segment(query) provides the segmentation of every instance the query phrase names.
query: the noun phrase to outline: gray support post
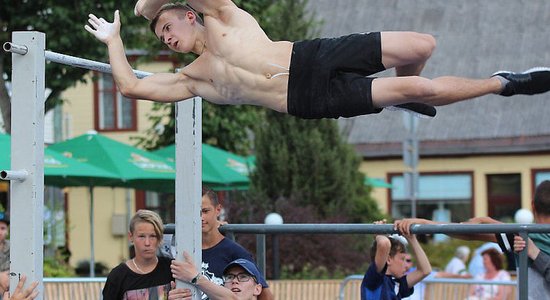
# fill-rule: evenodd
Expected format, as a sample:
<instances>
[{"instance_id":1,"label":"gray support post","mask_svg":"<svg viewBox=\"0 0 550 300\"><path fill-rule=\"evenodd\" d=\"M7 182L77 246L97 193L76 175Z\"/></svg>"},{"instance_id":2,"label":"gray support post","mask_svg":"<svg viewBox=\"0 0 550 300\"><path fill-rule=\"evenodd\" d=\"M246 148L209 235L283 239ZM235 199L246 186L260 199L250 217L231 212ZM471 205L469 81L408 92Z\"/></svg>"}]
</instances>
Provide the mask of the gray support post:
<instances>
[{"instance_id":1,"label":"gray support post","mask_svg":"<svg viewBox=\"0 0 550 300\"><path fill-rule=\"evenodd\" d=\"M176 216L176 249L177 251L176 260L184 260L182 251L186 251L193 259L199 272L202 271L202 236L200 210L201 212L202 178L202 99L198 97L178 102L176 108ZM194 289L193 300L200 300L201 296L200 291L196 288L188 283L177 281L177 286Z\"/></svg>"},{"instance_id":2,"label":"gray support post","mask_svg":"<svg viewBox=\"0 0 550 300\"><path fill-rule=\"evenodd\" d=\"M13 32L12 39L15 43L27 46L28 51L24 55L12 53L12 114L11 169L16 170L25 170L29 174L22 180L12 181L10 185L11 229L12 233L10 237L11 246L10 253L10 291L13 292L21 275L27 275L26 286L35 281L39 282L37 299L43 299L43 213L44 191L44 101L45 79L45 34L38 32Z\"/></svg>"},{"instance_id":3,"label":"gray support post","mask_svg":"<svg viewBox=\"0 0 550 300\"><path fill-rule=\"evenodd\" d=\"M528 243L526 243L525 249L519 253L519 265L518 284L519 300L527 300L528 298ZM519 232L520 236L526 241L528 241L528 236L527 232L523 231Z\"/></svg>"},{"instance_id":4,"label":"gray support post","mask_svg":"<svg viewBox=\"0 0 550 300\"><path fill-rule=\"evenodd\" d=\"M264 234L257 234L256 237L256 247L257 265L259 270L264 277L265 279L266 273L266 235Z\"/></svg>"},{"instance_id":5,"label":"gray support post","mask_svg":"<svg viewBox=\"0 0 550 300\"><path fill-rule=\"evenodd\" d=\"M419 150L417 133L418 119L410 113L404 112L403 117L404 124L407 131L407 136L403 142L403 157L404 163L407 169L404 173L404 177L405 193L411 201L411 218L416 218L417 214L417 208L418 184L419 176L417 167L419 158Z\"/></svg>"}]
</instances>

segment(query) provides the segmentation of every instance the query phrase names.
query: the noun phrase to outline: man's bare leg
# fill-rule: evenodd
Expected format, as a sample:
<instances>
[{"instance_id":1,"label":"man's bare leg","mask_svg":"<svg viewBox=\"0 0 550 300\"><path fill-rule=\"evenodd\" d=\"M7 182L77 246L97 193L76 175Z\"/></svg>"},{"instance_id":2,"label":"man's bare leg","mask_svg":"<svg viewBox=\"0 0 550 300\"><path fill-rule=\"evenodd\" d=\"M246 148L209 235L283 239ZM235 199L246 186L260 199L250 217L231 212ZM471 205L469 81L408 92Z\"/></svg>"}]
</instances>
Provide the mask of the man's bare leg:
<instances>
[{"instance_id":1,"label":"man's bare leg","mask_svg":"<svg viewBox=\"0 0 550 300\"><path fill-rule=\"evenodd\" d=\"M396 76L415 76L420 75L427 61L435 48L435 40L431 35L412 32L381 32L381 40L382 62L386 68L395 68ZM414 114L421 117L434 117L437 112L435 108L426 104L425 103L404 103L393 106L387 108L391 110L403 110Z\"/></svg>"},{"instance_id":2,"label":"man's bare leg","mask_svg":"<svg viewBox=\"0 0 550 300\"><path fill-rule=\"evenodd\" d=\"M530 95L544 93L550 90L550 68L535 68L522 73L503 72L487 79L471 79L448 76L436 78L432 80L418 76L435 48L435 39L430 35L411 32L385 32L381 33L382 41L382 62L386 68L395 68L397 78L378 78L373 81L372 91L373 105L380 107L397 106L410 102L416 102L434 106L441 106L490 94L500 94L504 96L509 96L519 94Z\"/></svg>"},{"instance_id":3,"label":"man's bare leg","mask_svg":"<svg viewBox=\"0 0 550 300\"><path fill-rule=\"evenodd\" d=\"M387 69L391 68L395 68L396 76L416 76L420 75L427 61L431 56L436 46L436 42L432 35L413 32L381 32L382 63Z\"/></svg>"},{"instance_id":4,"label":"man's bare leg","mask_svg":"<svg viewBox=\"0 0 550 300\"><path fill-rule=\"evenodd\" d=\"M400 104L412 101L423 103L434 106L438 106L445 105L490 94L498 94L502 89L502 84L500 80L495 77L477 80L449 76L436 78L432 80L417 76L409 76L407 77L383 78L378 78L373 81L372 91L373 103L378 106L383 107Z\"/></svg>"}]
</instances>

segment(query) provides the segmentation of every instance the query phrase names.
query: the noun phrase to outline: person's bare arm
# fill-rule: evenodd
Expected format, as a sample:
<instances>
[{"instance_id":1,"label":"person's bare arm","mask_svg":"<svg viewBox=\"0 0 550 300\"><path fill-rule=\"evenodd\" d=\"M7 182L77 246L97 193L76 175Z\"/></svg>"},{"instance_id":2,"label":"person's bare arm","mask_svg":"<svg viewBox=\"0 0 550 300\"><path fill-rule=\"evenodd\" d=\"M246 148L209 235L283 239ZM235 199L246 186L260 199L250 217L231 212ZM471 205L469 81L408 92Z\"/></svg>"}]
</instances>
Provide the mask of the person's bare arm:
<instances>
[{"instance_id":1,"label":"person's bare arm","mask_svg":"<svg viewBox=\"0 0 550 300\"><path fill-rule=\"evenodd\" d=\"M472 233L467 234L450 234L451 237L464 240L476 240L490 242L498 242L494 234ZM461 224L501 224L502 222L489 217L474 217L464 222L459 223Z\"/></svg>"},{"instance_id":2,"label":"person's bare arm","mask_svg":"<svg viewBox=\"0 0 550 300\"><path fill-rule=\"evenodd\" d=\"M394 229L398 230L404 234L409 235L410 233L410 226L414 224L435 225L448 224L452 224L454 223L437 222L425 219L419 218L411 218L407 219L399 220L394 223L396 228ZM447 234L453 238L465 240L477 240L495 242L497 241L494 234L478 234L472 233L467 235L463 234ZM501 222L488 217L479 217L477 218L473 218L459 224L497 224Z\"/></svg>"},{"instance_id":3,"label":"person's bare arm","mask_svg":"<svg viewBox=\"0 0 550 300\"><path fill-rule=\"evenodd\" d=\"M410 226L417 224L425 224L429 225L440 224L437 222L419 218L410 218L408 219L396 220L394 223L394 228L400 232L408 241L410 247L411 247L413 255L416 257L417 263L417 269L407 275L407 283L410 288L420 281L430 274L432 270L431 265L424 251L420 245L415 235L410 233Z\"/></svg>"},{"instance_id":4,"label":"person's bare arm","mask_svg":"<svg viewBox=\"0 0 550 300\"><path fill-rule=\"evenodd\" d=\"M376 252L374 262L376 265L376 269L378 273L382 272L382 271L386 264L388 259L391 247L391 243L388 237L383 235L377 235L375 238L377 243L376 248Z\"/></svg>"},{"instance_id":5,"label":"person's bare arm","mask_svg":"<svg viewBox=\"0 0 550 300\"><path fill-rule=\"evenodd\" d=\"M92 14L89 15L89 25L85 25L85 29L107 45L109 53L109 59L116 84L122 94L130 98L151 100L156 101L171 102L186 99L195 95L188 88L189 79L183 73L161 73L148 76L142 79L138 79L134 73L126 57L122 40L120 36L120 19L118 9L114 15L114 20L112 24L102 18L98 18Z\"/></svg>"},{"instance_id":6,"label":"person's bare arm","mask_svg":"<svg viewBox=\"0 0 550 300\"><path fill-rule=\"evenodd\" d=\"M237 298L230 290L222 286L217 285L204 276L201 276L194 263L191 257L187 252L183 252L184 261L179 261L173 260L171 264L171 269L173 277L179 280L190 282L197 276L199 276L196 282L196 286L201 290L208 295L209 299L214 300L236 300ZM168 299L179 299L176 293L183 293L184 289L178 289L171 293L172 297Z\"/></svg>"}]
</instances>

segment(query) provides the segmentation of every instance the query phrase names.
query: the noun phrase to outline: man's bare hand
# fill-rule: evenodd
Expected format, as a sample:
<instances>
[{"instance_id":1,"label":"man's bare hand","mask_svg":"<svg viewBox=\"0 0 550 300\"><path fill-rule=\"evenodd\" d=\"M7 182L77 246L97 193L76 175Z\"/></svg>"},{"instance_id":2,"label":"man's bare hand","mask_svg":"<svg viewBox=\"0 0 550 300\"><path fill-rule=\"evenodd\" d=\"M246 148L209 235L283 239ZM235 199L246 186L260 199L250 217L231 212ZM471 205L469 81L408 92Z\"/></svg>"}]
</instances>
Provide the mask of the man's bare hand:
<instances>
[{"instance_id":1,"label":"man's bare hand","mask_svg":"<svg viewBox=\"0 0 550 300\"><path fill-rule=\"evenodd\" d=\"M113 23L109 23L103 18L99 18L92 14L89 15L88 21L89 25L85 25L85 29L92 34L99 40L106 44L107 44L114 39L120 37L120 28L121 26L119 12L117 9L114 14L114 19Z\"/></svg>"}]
</instances>

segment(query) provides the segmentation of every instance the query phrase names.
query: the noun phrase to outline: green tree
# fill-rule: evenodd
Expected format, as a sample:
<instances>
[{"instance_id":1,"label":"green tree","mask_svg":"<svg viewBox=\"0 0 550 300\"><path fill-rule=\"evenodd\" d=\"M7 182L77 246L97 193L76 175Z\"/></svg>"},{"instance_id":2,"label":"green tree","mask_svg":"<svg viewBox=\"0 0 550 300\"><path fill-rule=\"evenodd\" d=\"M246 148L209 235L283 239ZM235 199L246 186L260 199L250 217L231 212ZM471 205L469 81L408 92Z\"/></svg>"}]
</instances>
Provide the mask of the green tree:
<instances>
[{"instance_id":1,"label":"green tree","mask_svg":"<svg viewBox=\"0 0 550 300\"><path fill-rule=\"evenodd\" d=\"M153 36L144 34L146 28L144 19L135 17L133 13L134 1L72 1L38 0L18 1L0 0L1 5L0 14L0 41L10 41L12 31L26 31L30 30L44 32L46 36L46 49L59 53L76 56L99 61L107 61L107 53L105 45L98 41L84 29L89 14L93 13L111 20L116 9L121 10L121 20L123 24L121 34L126 43L127 48L141 48L145 43L149 43ZM81 81L88 70L57 64L51 63L46 65L46 87L52 90L46 102L46 110L50 109L64 101L61 97L63 91ZM11 130L10 124L11 116L10 101L4 82L4 77L0 76L0 108L3 114L5 128L8 134ZM11 76L11 54L0 51L0 74L5 74L9 80Z\"/></svg>"},{"instance_id":2,"label":"green tree","mask_svg":"<svg viewBox=\"0 0 550 300\"><path fill-rule=\"evenodd\" d=\"M332 120L304 120L272 112L267 112L265 120L256 132L256 169L252 175L253 186L258 196L268 201L266 208L277 209L277 201L284 199L294 199L297 205L304 206L310 205L315 206L320 217L328 217L338 215L344 215L349 217L348 221L357 222L371 221L381 216L374 202L369 196L369 190L363 183L364 175L358 171L360 161L351 146L343 142L338 130L337 124Z\"/></svg>"}]
</instances>

